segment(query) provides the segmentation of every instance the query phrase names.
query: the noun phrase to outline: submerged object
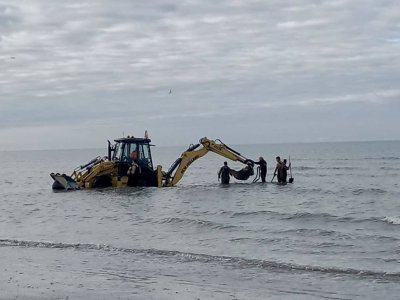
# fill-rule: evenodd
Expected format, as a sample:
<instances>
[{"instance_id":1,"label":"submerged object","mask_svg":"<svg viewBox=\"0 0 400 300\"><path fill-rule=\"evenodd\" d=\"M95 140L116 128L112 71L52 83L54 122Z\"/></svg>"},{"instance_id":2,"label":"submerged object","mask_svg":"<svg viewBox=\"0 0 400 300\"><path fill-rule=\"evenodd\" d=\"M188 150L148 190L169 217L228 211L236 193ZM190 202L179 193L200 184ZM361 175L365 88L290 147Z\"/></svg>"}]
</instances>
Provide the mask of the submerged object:
<instances>
[{"instance_id":1,"label":"submerged object","mask_svg":"<svg viewBox=\"0 0 400 300\"><path fill-rule=\"evenodd\" d=\"M230 174L235 178L238 180L247 180L250 176L254 175L253 165L249 164L247 166L238 171L234 170L231 169Z\"/></svg>"}]
</instances>

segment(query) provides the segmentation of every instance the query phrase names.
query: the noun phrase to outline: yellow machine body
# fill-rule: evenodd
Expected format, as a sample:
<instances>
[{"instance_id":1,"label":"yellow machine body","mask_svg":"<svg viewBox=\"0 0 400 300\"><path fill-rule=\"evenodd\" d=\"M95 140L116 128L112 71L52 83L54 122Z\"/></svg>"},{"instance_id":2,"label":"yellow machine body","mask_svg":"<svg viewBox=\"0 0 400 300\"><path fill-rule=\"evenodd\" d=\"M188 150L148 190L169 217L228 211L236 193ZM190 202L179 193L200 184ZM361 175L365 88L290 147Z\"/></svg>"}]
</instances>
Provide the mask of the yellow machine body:
<instances>
[{"instance_id":1,"label":"yellow machine body","mask_svg":"<svg viewBox=\"0 0 400 300\"><path fill-rule=\"evenodd\" d=\"M128 137L115 140L116 144L112 145L109 141L108 150L108 157L97 157L85 165L77 167L70 176L64 174L52 173L50 175L54 180L53 189L69 189L111 187L142 186L167 187L175 186L181 179L191 164L211 151L228 159L234 161L238 161L245 164L253 161L246 158L236 151L226 145L219 140L211 140L205 137L201 139L198 144L192 145L185 151L181 155L174 163L167 172L163 171L161 166L153 167L150 146L150 141L147 137L141 138ZM136 170L132 174L132 168Z\"/></svg>"}]
</instances>

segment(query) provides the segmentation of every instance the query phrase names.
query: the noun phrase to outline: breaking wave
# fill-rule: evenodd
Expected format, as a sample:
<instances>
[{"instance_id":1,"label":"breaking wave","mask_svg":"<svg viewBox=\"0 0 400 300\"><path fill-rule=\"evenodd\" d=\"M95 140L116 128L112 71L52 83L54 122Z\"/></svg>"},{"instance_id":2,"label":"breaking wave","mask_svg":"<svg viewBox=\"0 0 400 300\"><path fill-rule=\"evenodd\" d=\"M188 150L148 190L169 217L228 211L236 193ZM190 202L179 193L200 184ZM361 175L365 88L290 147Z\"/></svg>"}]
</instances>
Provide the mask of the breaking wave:
<instances>
[{"instance_id":1,"label":"breaking wave","mask_svg":"<svg viewBox=\"0 0 400 300\"><path fill-rule=\"evenodd\" d=\"M391 217L389 216L382 219L382 221L383 221L390 224L396 225L400 225L400 217L394 217L396 216Z\"/></svg>"},{"instance_id":2,"label":"breaking wave","mask_svg":"<svg viewBox=\"0 0 400 300\"><path fill-rule=\"evenodd\" d=\"M311 272L317 272L326 274L341 275L353 275L365 277L382 278L400 280L400 272L387 272L367 270L362 270L347 268L324 267L320 266L304 265L282 262L257 259L252 259L237 257L221 256L168 250L150 249L142 249L122 248L101 244L83 244L79 243L75 244L16 240L8 239L0 239L0 247L17 247L36 248L59 249L72 249L78 251L85 251L89 250L122 253L142 254L148 256L152 256L169 257L174 258L181 262L190 262L215 263L240 268L258 268L268 270L290 271Z\"/></svg>"},{"instance_id":3,"label":"breaking wave","mask_svg":"<svg viewBox=\"0 0 400 300\"><path fill-rule=\"evenodd\" d=\"M256 217L258 216L263 217L274 218L287 221L296 221L296 220L308 222L313 222L317 221L325 223L326 222L353 223L357 224L364 223L384 223L394 225L400 225L400 217L390 217L374 216L363 218L358 218L347 216L342 216L325 213L298 212L290 213L264 210L258 211L246 211L240 212L224 211L223 214L230 214L232 218L251 217ZM235 226L211 225L215 228L221 228L238 227ZM321 234L324 235L329 235L334 233L336 231L322 231ZM300 231L304 229L295 229L292 231ZM376 191L374 192L381 193L385 191Z\"/></svg>"}]
</instances>

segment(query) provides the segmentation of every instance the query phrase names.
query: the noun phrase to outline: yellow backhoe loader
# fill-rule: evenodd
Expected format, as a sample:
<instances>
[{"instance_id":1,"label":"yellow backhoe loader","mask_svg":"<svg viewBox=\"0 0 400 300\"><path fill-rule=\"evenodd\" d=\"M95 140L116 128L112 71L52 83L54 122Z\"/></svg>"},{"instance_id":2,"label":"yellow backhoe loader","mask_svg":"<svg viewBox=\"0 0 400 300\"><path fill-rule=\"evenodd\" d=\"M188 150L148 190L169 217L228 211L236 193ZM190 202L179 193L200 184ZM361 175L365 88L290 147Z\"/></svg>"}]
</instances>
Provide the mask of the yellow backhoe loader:
<instances>
[{"instance_id":1,"label":"yellow backhoe loader","mask_svg":"<svg viewBox=\"0 0 400 300\"><path fill-rule=\"evenodd\" d=\"M83 188L126 187L124 186L143 186L166 187L174 186L180 181L188 167L195 161L211 151L233 161L237 161L252 167L254 166L254 162L226 145L219 140L210 140L205 137L201 139L198 144L189 146L172 165L166 173L159 164L154 170L151 153L151 141L147 136L144 138L129 137L117 139L113 145L108 140L108 156L104 157L97 157L86 164L78 167L74 170L70 176L58 173L51 173L50 175L54 180L52 188L55 190L73 190Z\"/></svg>"}]
</instances>

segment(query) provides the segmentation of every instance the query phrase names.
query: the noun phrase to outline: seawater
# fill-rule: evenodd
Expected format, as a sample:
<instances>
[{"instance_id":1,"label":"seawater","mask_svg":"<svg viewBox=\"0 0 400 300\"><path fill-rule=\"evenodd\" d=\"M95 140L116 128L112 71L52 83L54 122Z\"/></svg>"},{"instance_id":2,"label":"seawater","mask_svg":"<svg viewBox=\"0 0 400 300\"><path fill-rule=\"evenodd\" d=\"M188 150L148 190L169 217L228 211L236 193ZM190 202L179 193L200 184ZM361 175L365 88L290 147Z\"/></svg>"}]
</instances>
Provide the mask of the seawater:
<instances>
[{"instance_id":1,"label":"seawater","mask_svg":"<svg viewBox=\"0 0 400 300\"><path fill-rule=\"evenodd\" d=\"M400 292L400 141L387 142L367 142L265 145L242 145L234 147L247 157L255 159L261 155L268 161L267 179L271 180L275 155L292 160L294 183L285 186L257 183L232 181L228 187L217 182L217 171L226 159L211 153L192 164L179 184L173 188L136 188L88 190L55 193L51 189L50 172L71 173L74 168L99 155L105 155L105 149L1 152L0 251L0 299L378 299L397 299ZM153 161L167 169L186 147L155 147L153 151ZM242 165L227 161L231 168L240 169Z\"/></svg>"}]
</instances>

